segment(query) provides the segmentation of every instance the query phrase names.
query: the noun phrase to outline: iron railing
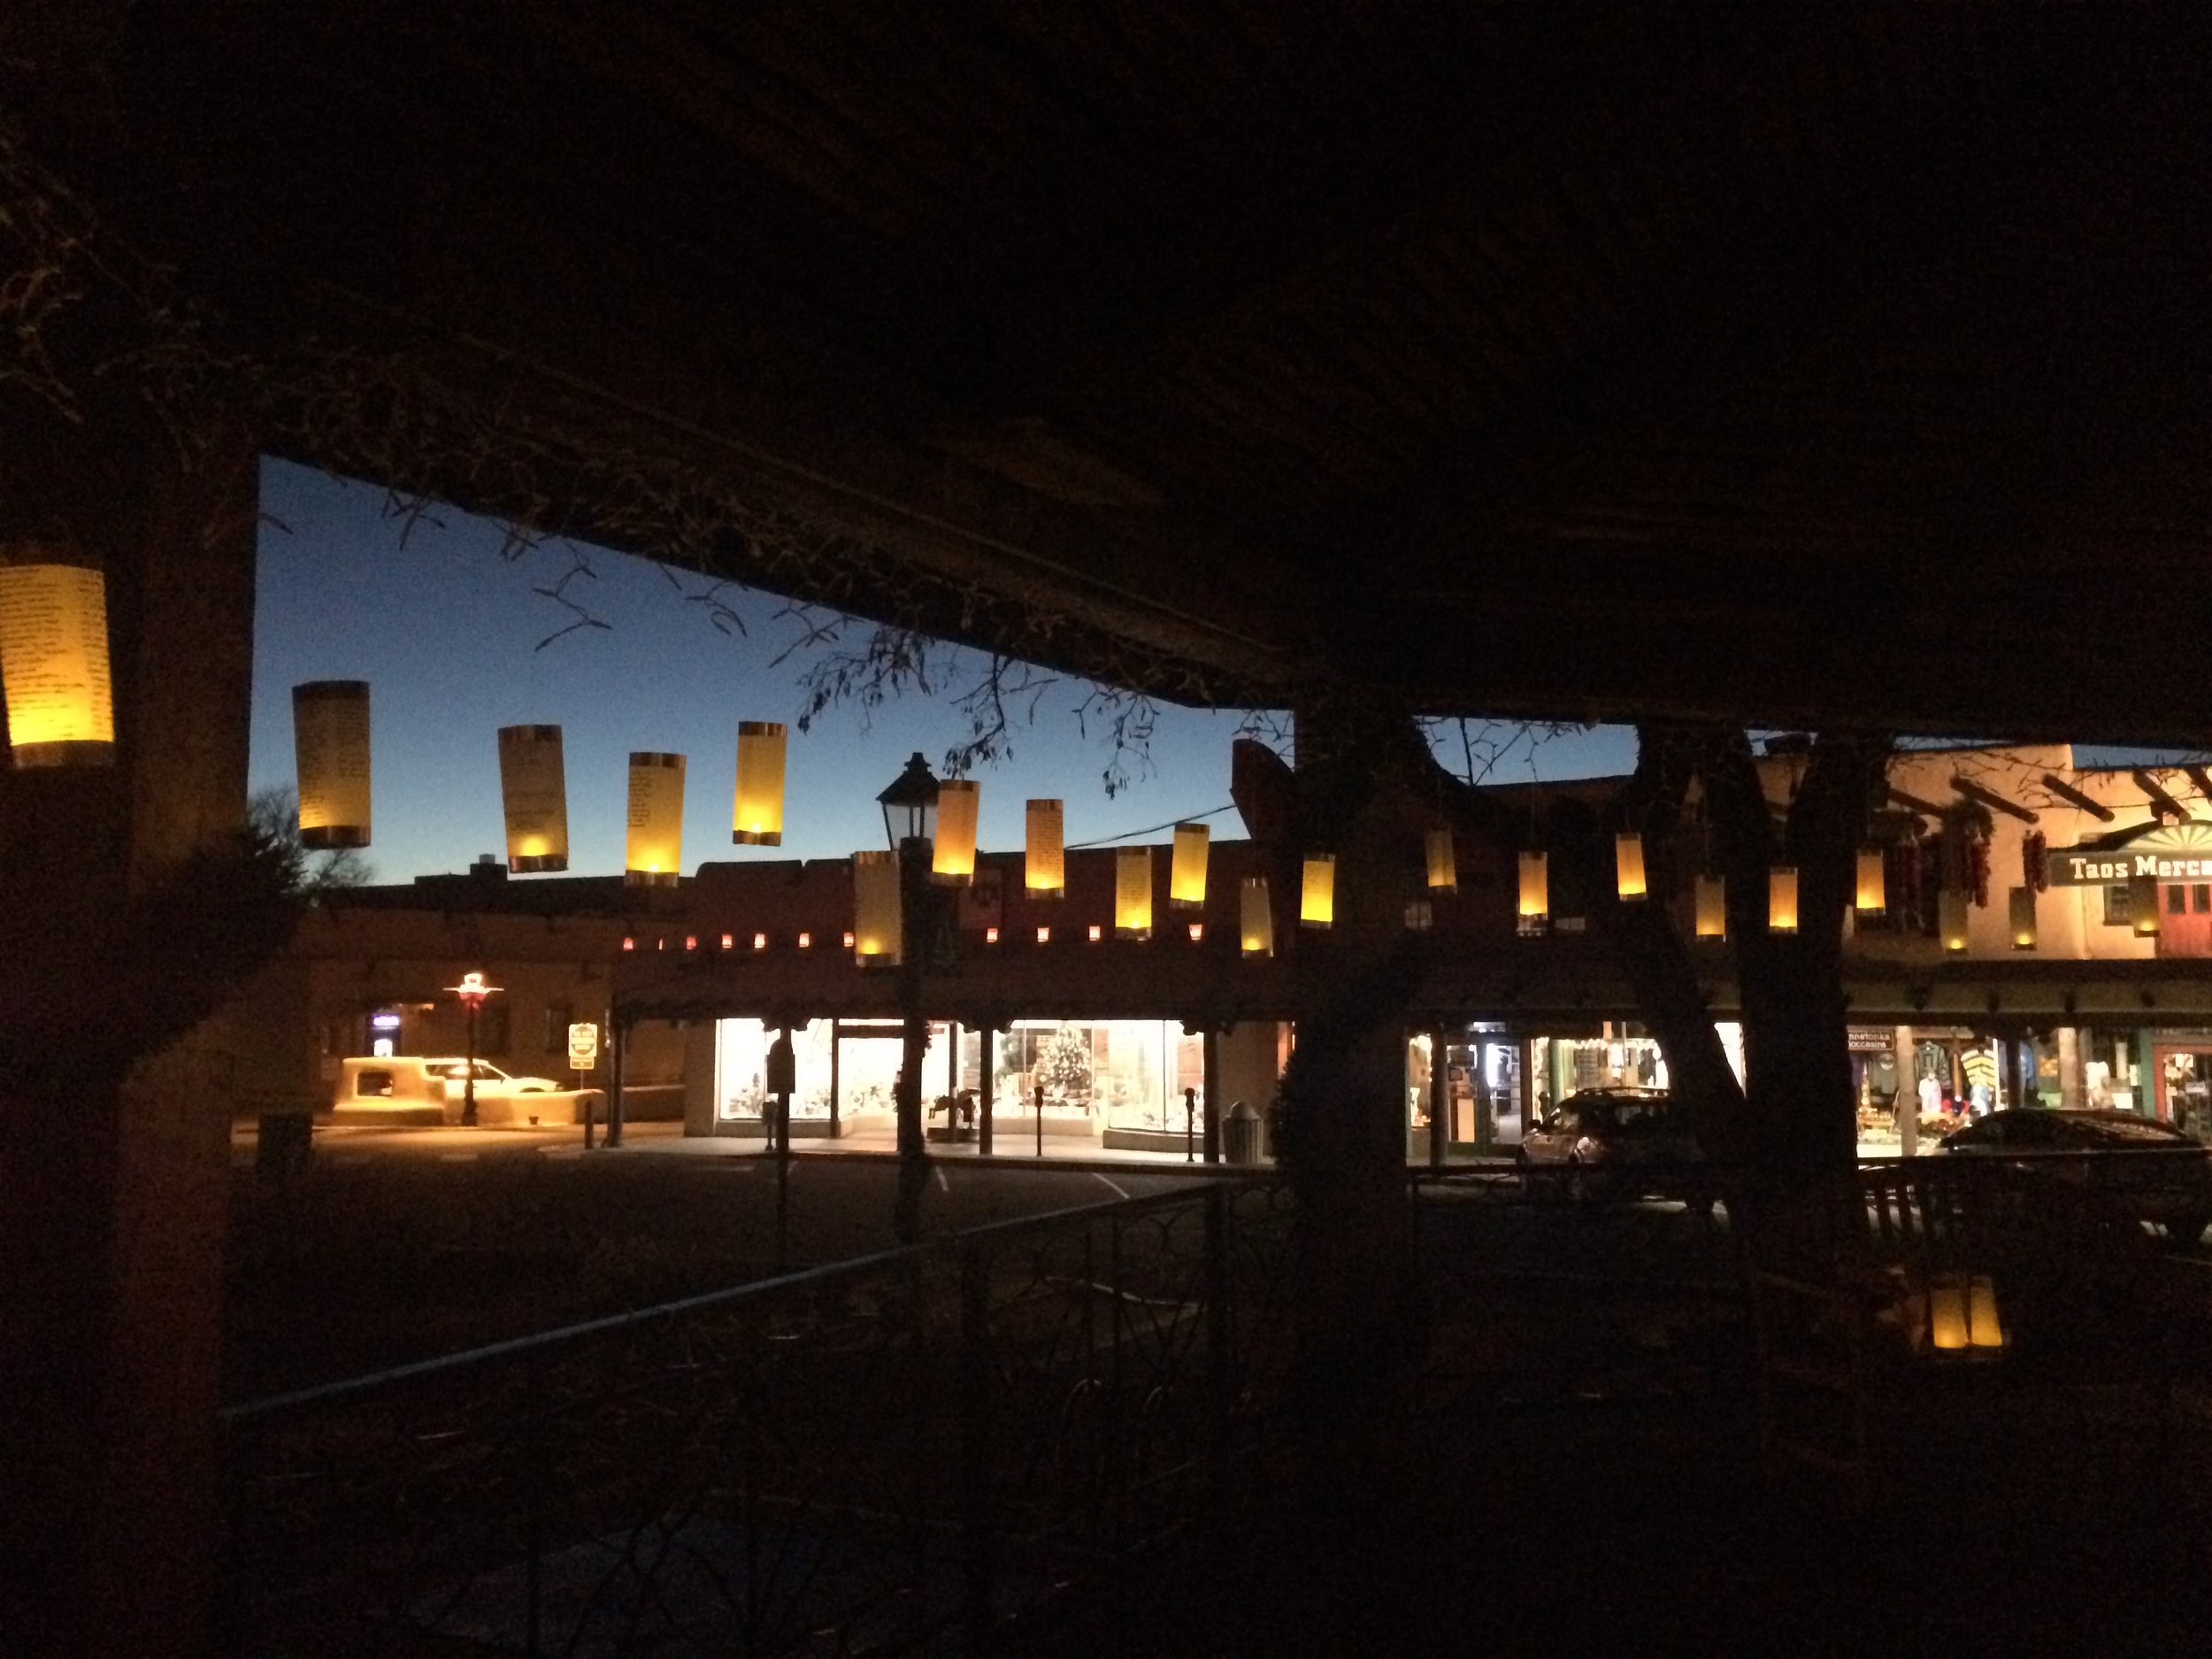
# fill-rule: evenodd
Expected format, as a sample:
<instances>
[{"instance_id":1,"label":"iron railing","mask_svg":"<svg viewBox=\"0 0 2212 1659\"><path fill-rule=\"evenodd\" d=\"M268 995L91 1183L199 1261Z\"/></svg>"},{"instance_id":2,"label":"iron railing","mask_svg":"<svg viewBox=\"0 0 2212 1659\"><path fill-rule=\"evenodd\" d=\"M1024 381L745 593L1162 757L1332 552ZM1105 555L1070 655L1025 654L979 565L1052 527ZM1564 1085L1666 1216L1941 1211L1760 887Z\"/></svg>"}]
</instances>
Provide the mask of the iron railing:
<instances>
[{"instance_id":1,"label":"iron railing","mask_svg":"<svg viewBox=\"0 0 2212 1659\"><path fill-rule=\"evenodd\" d=\"M1286 1350L1281 1299L1289 1203L1276 1184L1239 1181L1026 1219L232 1409L227 1414L230 1523L223 1602L227 1653L841 1654L914 1647L940 1638L977 1643L1007 1615L1175 1532L1216 1501L1255 1444Z\"/></svg>"}]
</instances>

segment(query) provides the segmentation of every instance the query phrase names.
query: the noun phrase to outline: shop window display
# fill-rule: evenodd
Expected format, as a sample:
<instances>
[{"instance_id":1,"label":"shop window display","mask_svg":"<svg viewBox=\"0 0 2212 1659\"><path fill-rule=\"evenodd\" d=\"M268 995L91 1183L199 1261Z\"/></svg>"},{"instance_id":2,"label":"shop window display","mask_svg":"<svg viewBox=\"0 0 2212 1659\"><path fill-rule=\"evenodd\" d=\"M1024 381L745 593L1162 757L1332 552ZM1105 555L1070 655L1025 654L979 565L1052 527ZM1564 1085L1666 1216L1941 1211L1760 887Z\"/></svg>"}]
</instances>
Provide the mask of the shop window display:
<instances>
[{"instance_id":1,"label":"shop window display","mask_svg":"<svg viewBox=\"0 0 2212 1659\"><path fill-rule=\"evenodd\" d=\"M1133 1020L1087 1022L1018 1021L998 1036L994 1082L1001 1110L1027 1110L1039 1085L1043 1086L1046 1124L1073 1127L1183 1131L1185 1088L1195 1090L1203 1110L1203 1042L1172 1022ZM963 1045L962 1087L979 1087L979 1038Z\"/></svg>"}]
</instances>

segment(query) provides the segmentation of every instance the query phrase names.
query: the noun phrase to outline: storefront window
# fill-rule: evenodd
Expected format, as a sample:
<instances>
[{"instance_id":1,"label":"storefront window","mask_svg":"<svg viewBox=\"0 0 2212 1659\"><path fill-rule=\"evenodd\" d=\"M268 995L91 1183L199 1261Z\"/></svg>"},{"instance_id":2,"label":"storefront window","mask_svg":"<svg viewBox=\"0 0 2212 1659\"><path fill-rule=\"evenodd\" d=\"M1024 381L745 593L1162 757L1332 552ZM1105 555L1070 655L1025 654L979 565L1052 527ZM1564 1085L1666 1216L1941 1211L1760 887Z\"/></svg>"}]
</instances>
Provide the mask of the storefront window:
<instances>
[{"instance_id":1,"label":"storefront window","mask_svg":"<svg viewBox=\"0 0 2212 1659\"><path fill-rule=\"evenodd\" d=\"M1184 1033L1176 1022L1131 1020L1094 1022L1025 1020L997 1034L994 1081L998 1110L1026 1110L1042 1085L1046 1121L1105 1128L1182 1132L1185 1127L1185 1089L1195 1091L1197 1110L1203 1112L1203 1040ZM980 1087L980 1035L963 1041L962 1087Z\"/></svg>"},{"instance_id":2,"label":"storefront window","mask_svg":"<svg viewBox=\"0 0 2212 1659\"><path fill-rule=\"evenodd\" d=\"M764 1087L767 1054L776 1033L757 1019L724 1019L717 1022L716 1062L716 1110L722 1122L762 1118L770 1103ZM791 1106L794 1120L826 1119L830 1114L831 1064L830 1060L831 1021L817 1020L793 1031L796 1087ZM852 1110L855 1079L850 1074L851 1048L856 1045L847 1045L846 1110ZM889 1049L895 1070L897 1044L866 1044ZM885 1110L889 1109L887 1086L883 1091Z\"/></svg>"}]
</instances>

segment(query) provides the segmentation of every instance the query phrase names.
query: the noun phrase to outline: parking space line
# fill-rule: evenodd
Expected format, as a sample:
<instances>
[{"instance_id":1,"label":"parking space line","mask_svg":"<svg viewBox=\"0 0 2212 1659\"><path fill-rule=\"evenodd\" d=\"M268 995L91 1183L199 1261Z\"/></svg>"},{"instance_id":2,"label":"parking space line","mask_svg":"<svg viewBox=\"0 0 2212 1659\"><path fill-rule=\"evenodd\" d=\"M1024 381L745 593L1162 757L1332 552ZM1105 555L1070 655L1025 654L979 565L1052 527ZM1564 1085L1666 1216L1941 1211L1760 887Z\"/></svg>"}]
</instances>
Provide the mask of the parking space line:
<instances>
[{"instance_id":1,"label":"parking space line","mask_svg":"<svg viewBox=\"0 0 2212 1659\"><path fill-rule=\"evenodd\" d=\"M1126 1200L1130 1195L1127 1192L1115 1182L1098 1171L1092 1171L1095 1179L1102 1183L1118 1197Z\"/></svg>"}]
</instances>

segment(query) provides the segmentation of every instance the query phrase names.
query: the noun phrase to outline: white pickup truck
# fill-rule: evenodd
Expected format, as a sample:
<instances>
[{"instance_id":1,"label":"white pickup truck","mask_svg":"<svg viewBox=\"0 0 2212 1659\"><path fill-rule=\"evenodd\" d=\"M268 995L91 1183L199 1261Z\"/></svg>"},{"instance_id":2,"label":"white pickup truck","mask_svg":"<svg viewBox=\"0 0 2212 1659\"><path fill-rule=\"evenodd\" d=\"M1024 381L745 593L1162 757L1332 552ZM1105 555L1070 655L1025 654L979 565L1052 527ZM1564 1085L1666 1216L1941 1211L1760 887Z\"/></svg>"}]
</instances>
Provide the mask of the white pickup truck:
<instances>
[{"instance_id":1,"label":"white pickup truck","mask_svg":"<svg viewBox=\"0 0 2212 1659\"><path fill-rule=\"evenodd\" d=\"M426 1125L460 1123L472 1064L460 1056L403 1056L343 1058L331 1110L334 1123ZM604 1117L604 1094L598 1089L568 1089L546 1078L511 1076L482 1059L473 1062L478 1124L484 1127L541 1127L581 1123L588 1102L595 1116Z\"/></svg>"}]
</instances>

